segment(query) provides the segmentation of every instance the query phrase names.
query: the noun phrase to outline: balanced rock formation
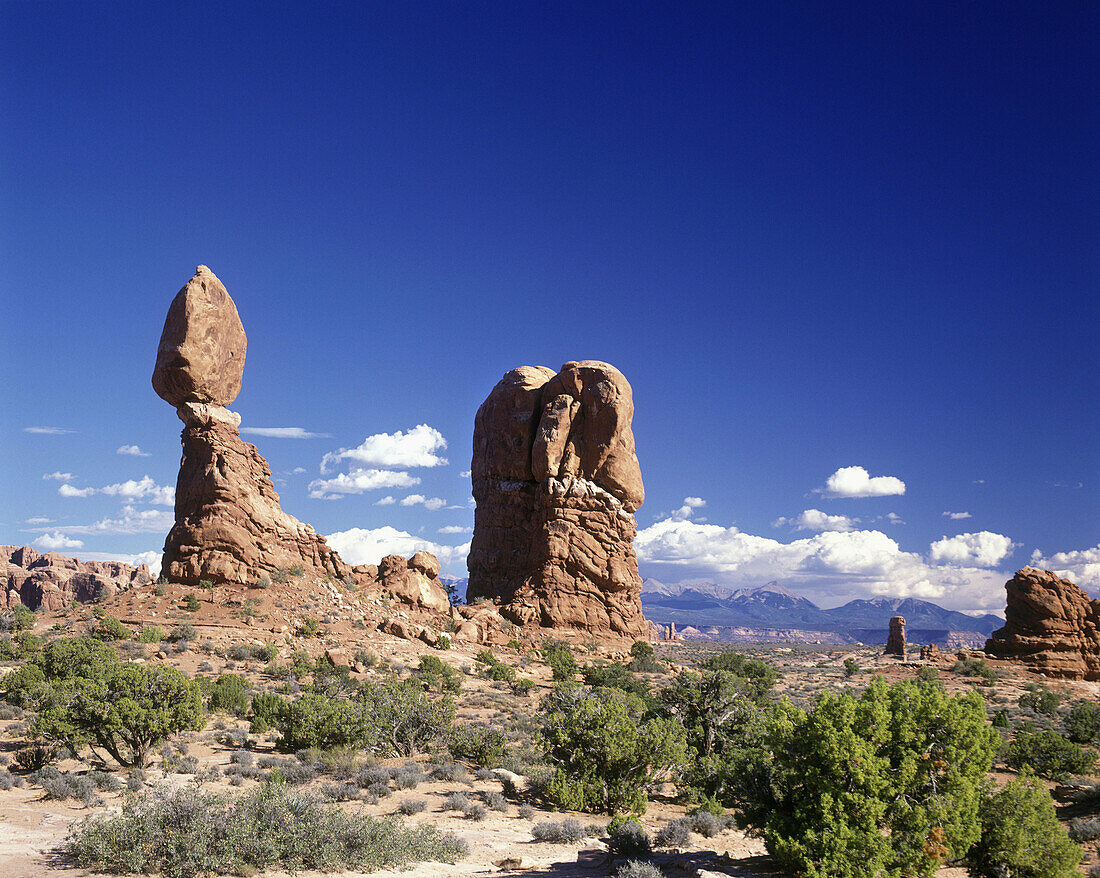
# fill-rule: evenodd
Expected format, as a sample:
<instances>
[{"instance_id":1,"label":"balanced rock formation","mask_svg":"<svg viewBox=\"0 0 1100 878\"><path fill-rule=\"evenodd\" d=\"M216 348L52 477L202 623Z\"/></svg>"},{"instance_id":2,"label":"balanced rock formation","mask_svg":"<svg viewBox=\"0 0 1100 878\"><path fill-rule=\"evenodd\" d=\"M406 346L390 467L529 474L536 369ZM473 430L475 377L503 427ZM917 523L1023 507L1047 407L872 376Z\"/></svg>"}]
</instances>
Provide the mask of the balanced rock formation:
<instances>
[{"instance_id":1,"label":"balanced rock formation","mask_svg":"<svg viewBox=\"0 0 1100 878\"><path fill-rule=\"evenodd\" d=\"M418 551L409 560L397 554L384 557L378 565L359 565L352 568L353 574L362 587L365 595L369 597L384 593L391 595L411 607L424 609L439 613L450 612L450 602L445 588L438 577L441 568L438 559L430 552Z\"/></svg>"},{"instance_id":2,"label":"balanced rock formation","mask_svg":"<svg viewBox=\"0 0 1100 878\"><path fill-rule=\"evenodd\" d=\"M885 647L884 654L899 656L904 659L906 654L905 619L901 616L894 616L889 621L889 628L888 639Z\"/></svg>"},{"instance_id":3,"label":"balanced rock formation","mask_svg":"<svg viewBox=\"0 0 1100 878\"><path fill-rule=\"evenodd\" d=\"M544 367L521 367L506 373L478 410L475 421L472 467L473 491L476 503L474 532L468 562L468 602L484 596L498 602L503 616L520 625L581 629L596 634L644 637L648 631L640 601L641 582L633 545L636 529L634 514L645 498L631 427L633 412L632 387L616 368L598 361L567 362L557 374Z\"/></svg>"},{"instance_id":4,"label":"balanced rock formation","mask_svg":"<svg viewBox=\"0 0 1100 878\"><path fill-rule=\"evenodd\" d=\"M171 580L194 585L205 579L215 583L245 586L281 570L299 570L305 575L340 579L351 574L351 569L312 527L283 512L271 479L270 467L254 446L239 438L240 416L224 408L236 398L241 386L247 341L235 305L218 278L205 266L199 266L193 278L180 290L169 308L152 378L155 391L175 408L184 425L182 433L183 456L175 496L175 523L165 542L162 571Z\"/></svg>"},{"instance_id":5,"label":"balanced rock formation","mask_svg":"<svg viewBox=\"0 0 1100 878\"><path fill-rule=\"evenodd\" d=\"M134 566L114 561L82 561L53 552L41 554L31 547L0 546L0 581L4 586L0 605L9 608L21 603L33 610L54 610L68 606L74 601L92 601L150 582L150 572L147 565Z\"/></svg>"},{"instance_id":6,"label":"balanced rock formation","mask_svg":"<svg viewBox=\"0 0 1100 878\"><path fill-rule=\"evenodd\" d=\"M1057 577L1053 572L1030 567L1021 568L1007 584L1006 625L992 634L985 647L985 652L996 657L1023 662L1034 670L1051 676L1094 681L1100 679L1100 600L1093 600L1072 582Z\"/></svg>"}]
</instances>

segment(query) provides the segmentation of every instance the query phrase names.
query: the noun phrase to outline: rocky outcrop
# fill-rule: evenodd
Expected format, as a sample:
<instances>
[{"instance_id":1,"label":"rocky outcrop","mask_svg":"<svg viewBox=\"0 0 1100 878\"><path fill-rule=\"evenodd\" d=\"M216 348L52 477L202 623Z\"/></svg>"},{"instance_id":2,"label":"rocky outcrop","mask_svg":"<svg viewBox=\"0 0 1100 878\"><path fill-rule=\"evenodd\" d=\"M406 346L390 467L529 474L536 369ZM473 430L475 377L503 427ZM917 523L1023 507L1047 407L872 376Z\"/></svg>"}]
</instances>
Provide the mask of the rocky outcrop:
<instances>
[{"instance_id":1,"label":"rocky outcrop","mask_svg":"<svg viewBox=\"0 0 1100 878\"><path fill-rule=\"evenodd\" d=\"M378 565L360 565L353 568L353 574L368 596L386 593L411 607L446 614L450 609L450 602L443 584L438 578L440 564L437 558L428 552L420 551L407 560L398 554L384 557Z\"/></svg>"},{"instance_id":2,"label":"rocky outcrop","mask_svg":"<svg viewBox=\"0 0 1100 878\"><path fill-rule=\"evenodd\" d=\"M0 546L0 582L5 586L0 605L9 608L21 603L34 610L54 610L69 606L74 601L93 601L150 582L150 572L147 565L134 566L112 561L82 561L53 552L41 553L30 547Z\"/></svg>"},{"instance_id":3,"label":"rocky outcrop","mask_svg":"<svg viewBox=\"0 0 1100 878\"><path fill-rule=\"evenodd\" d=\"M1100 601L1092 599L1072 582L1057 577L1053 572L1025 566L1007 582L1006 625L992 634L985 647L986 653L1001 658L1023 662L1034 670L1050 676L1100 681Z\"/></svg>"},{"instance_id":4,"label":"rocky outcrop","mask_svg":"<svg viewBox=\"0 0 1100 878\"><path fill-rule=\"evenodd\" d=\"M938 661L941 657L941 652L936 644L928 644L920 647L920 657L921 661L934 662Z\"/></svg>"},{"instance_id":5,"label":"rocky outcrop","mask_svg":"<svg viewBox=\"0 0 1100 878\"><path fill-rule=\"evenodd\" d=\"M643 637L649 632L639 598L641 586L633 544L636 528L634 514L645 498L631 427L633 412L632 391L625 377L611 365L593 360L566 363L557 374L543 367L521 367L506 373L479 409L475 421L472 466L473 489L476 503L474 532L468 562L469 574L468 601L483 597L497 602L503 615L519 625L581 629L591 633Z\"/></svg>"},{"instance_id":6,"label":"rocky outcrop","mask_svg":"<svg viewBox=\"0 0 1100 878\"><path fill-rule=\"evenodd\" d=\"M905 619L901 616L894 616L889 621L889 628L888 639L885 647L884 654L898 656L904 659L906 654Z\"/></svg>"},{"instance_id":7,"label":"rocky outcrop","mask_svg":"<svg viewBox=\"0 0 1100 878\"><path fill-rule=\"evenodd\" d=\"M174 406L185 427L182 432L183 456L176 489L174 525L165 541L162 572L171 580L194 585L203 579L220 584L246 586L280 572L324 578L344 578L352 570L313 528L283 511L271 480L270 468L254 445L244 442L239 435L240 416L223 408L235 399L242 382L246 341L236 308L221 282L204 266L199 266L194 277L180 291L169 309L153 375L153 385L159 395Z\"/></svg>"}]
</instances>

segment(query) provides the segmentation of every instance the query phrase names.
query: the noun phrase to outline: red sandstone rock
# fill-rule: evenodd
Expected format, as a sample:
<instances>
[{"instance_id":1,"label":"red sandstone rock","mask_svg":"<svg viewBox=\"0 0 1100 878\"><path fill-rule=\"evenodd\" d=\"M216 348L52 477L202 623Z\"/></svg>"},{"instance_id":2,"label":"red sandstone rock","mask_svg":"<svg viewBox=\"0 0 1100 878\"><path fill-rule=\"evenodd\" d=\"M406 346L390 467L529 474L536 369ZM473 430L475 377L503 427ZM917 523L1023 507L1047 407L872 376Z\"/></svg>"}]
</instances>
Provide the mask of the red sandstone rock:
<instances>
[{"instance_id":1,"label":"red sandstone rock","mask_svg":"<svg viewBox=\"0 0 1100 878\"><path fill-rule=\"evenodd\" d=\"M481 406L475 420L472 472L476 507L474 533L468 563L470 574L467 598L489 597L501 605L501 613L516 624L645 637L648 631L639 600L641 585L633 544L636 528L633 513L645 499L631 428L633 409L631 386L615 367L595 361L566 363L556 376L545 368L523 367L508 372Z\"/></svg>"},{"instance_id":2,"label":"red sandstone rock","mask_svg":"<svg viewBox=\"0 0 1100 878\"><path fill-rule=\"evenodd\" d=\"M898 656L905 658L906 654L905 619L901 615L890 618L888 639L885 647L884 654Z\"/></svg>"},{"instance_id":3,"label":"red sandstone rock","mask_svg":"<svg viewBox=\"0 0 1100 878\"><path fill-rule=\"evenodd\" d=\"M1018 571L1007 584L1006 625L995 631L985 646L986 653L1001 658L1024 662L1034 670L1051 676L1100 681L1100 601L1092 599L1072 582L1058 578L1053 572L1026 567Z\"/></svg>"},{"instance_id":4,"label":"red sandstone rock","mask_svg":"<svg viewBox=\"0 0 1100 878\"><path fill-rule=\"evenodd\" d=\"M53 552L42 554L30 547L0 546L0 582L3 586L3 594L0 598L0 606L11 608L20 602L33 610L55 610L69 605L74 601L90 601L147 583L151 578L147 564L134 567L120 562L82 561Z\"/></svg>"},{"instance_id":5,"label":"red sandstone rock","mask_svg":"<svg viewBox=\"0 0 1100 878\"><path fill-rule=\"evenodd\" d=\"M235 399L241 388L247 341L235 304L220 281L206 266L199 265L193 278L179 291L169 308L161 338L152 379L154 389L164 400L177 407L188 402L227 406Z\"/></svg>"}]
</instances>

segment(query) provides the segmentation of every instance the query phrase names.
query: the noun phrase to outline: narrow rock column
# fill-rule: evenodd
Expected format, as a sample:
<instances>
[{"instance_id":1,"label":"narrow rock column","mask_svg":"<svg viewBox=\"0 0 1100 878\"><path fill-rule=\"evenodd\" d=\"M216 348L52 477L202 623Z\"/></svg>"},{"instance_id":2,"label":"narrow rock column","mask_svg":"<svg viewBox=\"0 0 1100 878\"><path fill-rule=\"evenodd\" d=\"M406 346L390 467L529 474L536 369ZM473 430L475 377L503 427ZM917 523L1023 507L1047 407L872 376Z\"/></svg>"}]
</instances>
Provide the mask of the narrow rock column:
<instances>
[{"instance_id":1,"label":"narrow rock column","mask_svg":"<svg viewBox=\"0 0 1100 878\"><path fill-rule=\"evenodd\" d=\"M889 620L889 630L888 639L885 647L884 654L898 656L904 659L906 655L905 619L901 616L895 616Z\"/></svg>"}]
</instances>

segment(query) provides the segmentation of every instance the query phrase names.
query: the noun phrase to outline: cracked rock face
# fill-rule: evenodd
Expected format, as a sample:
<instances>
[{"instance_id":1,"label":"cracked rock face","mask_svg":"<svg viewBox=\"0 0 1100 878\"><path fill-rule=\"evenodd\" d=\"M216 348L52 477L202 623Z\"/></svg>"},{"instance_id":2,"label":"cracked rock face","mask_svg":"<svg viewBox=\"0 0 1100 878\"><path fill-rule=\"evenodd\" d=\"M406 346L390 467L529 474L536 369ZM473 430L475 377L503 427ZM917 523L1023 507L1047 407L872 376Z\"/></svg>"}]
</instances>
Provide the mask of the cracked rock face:
<instances>
[{"instance_id":1,"label":"cracked rock face","mask_svg":"<svg viewBox=\"0 0 1100 878\"><path fill-rule=\"evenodd\" d=\"M985 647L986 652L997 657L1023 662L1034 670L1051 676L1094 681L1100 680L1100 600L1093 600L1074 583L1057 577L1053 572L1025 566L1007 582L1006 625L992 634Z\"/></svg>"},{"instance_id":2,"label":"cracked rock face","mask_svg":"<svg viewBox=\"0 0 1100 878\"><path fill-rule=\"evenodd\" d=\"M507 373L480 407L475 421L472 475L476 506L474 535L468 560L469 575L468 598L486 597L500 602L502 614L518 624L584 630L592 633L644 637L648 629L640 604L641 581L633 546L636 529L634 514L645 498L631 427L633 407L631 385L616 368L596 360L566 363L556 375L547 368L522 366Z\"/></svg>"},{"instance_id":3,"label":"cracked rock face","mask_svg":"<svg viewBox=\"0 0 1100 878\"><path fill-rule=\"evenodd\" d=\"M4 583L4 592L0 599L0 607L11 608L21 603L34 610L55 610L68 606L74 601L93 601L150 582L150 573L147 565L134 566L114 561L82 561L53 552L40 553L30 547L0 546L0 583Z\"/></svg>"}]
</instances>

